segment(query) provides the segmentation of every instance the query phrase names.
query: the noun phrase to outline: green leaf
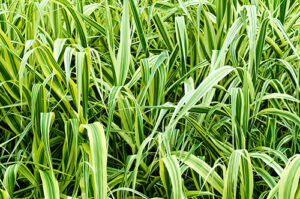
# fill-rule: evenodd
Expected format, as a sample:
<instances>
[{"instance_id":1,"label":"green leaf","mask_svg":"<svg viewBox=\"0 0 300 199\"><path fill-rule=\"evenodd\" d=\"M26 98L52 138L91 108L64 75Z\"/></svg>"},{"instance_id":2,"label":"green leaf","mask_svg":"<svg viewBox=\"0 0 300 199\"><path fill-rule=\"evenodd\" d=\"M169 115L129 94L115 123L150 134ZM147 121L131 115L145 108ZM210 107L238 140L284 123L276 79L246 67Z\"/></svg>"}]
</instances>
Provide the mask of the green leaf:
<instances>
[{"instance_id":1,"label":"green leaf","mask_svg":"<svg viewBox=\"0 0 300 199\"><path fill-rule=\"evenodd\" d=\"M181 181L181 174L179 164L175 156L173 155L171 156L170 156L163 158L164 164L166 167L168 171L169 176L170 176L173 189L172 190L172 198L176 199L180 199L184 198Z\"/></svg>"},{"instance_id":2,"label":"green leaf","mask_svg":"<svg viewBox=\"0 0 300 199\"><path fill-rule=\"evenodd\" d=\"M103 199L107 198L107 152L105 136L104 130L102 126L99 122L95 122L97 123L81 125L80 128L80 132L83 132L85 128L86 129L88 134L91 153L91 164L93 168L93 181L95 189L95 192L94 197L97 199Z\"/></svg>"},{"instance_id":3,"label":"green leaf","mask_svg":"<svg viewBox=\"0 0 300 199\"><path fill-rule=\"evenodd\" d=\"M130 51L131 39L130 37L131 31L129 23L129 17L128 4L127 0L124 0L123 8L123 12L121 25L121 29L120 45L117 57L117 61L115 71L116 78L115 81L115 85L120 86L124 85L128 73L130 61Z\"/></svg>"},{"instance_id":4,"label":"green leaf","mask_svg":"<svg viewBox=\"0 0 300 199\"><path fill-rule=\"evenodd\" d=\"M55 199L60 198L60 195L58 182L55 177L53 173L45 171L39 170L41 171L39 171L42 182L44 195L45 199Z\"/></svg>"}]
</instances>

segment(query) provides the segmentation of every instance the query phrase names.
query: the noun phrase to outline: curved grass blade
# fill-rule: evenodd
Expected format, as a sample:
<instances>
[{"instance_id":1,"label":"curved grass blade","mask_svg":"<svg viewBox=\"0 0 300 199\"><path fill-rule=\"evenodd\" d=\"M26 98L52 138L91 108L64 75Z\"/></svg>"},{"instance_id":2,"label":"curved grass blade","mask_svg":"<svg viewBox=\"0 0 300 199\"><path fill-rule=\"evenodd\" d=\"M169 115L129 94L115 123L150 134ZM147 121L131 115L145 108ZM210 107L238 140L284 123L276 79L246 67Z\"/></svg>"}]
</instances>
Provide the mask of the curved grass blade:
<instances>
[{"instance_id":1,"label":"curved grass blade","mask_svg":"<svg viewBox=\"0 0 300 199\"><path fill-rule=\"evenodd\" d=\"M93 179L94 183L95 191L94 197L97 199L103 199L107 198L107 152L105 135L104 130L102 126L99 122L95 122L97 123L81 125L80 128L80 132L83 132L85 128L86 129L88 134L91 154L91 164L93 167Z\"/></svg>"}]
</instances>

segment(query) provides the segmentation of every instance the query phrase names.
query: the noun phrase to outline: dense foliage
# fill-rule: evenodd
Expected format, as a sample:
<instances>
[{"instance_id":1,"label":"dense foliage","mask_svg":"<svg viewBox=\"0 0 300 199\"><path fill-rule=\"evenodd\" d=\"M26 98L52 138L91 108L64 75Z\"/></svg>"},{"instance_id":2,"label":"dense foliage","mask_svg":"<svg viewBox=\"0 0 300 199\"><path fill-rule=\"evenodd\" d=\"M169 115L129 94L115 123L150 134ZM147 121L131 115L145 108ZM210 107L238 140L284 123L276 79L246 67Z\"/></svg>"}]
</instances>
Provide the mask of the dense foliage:
<instances>
[{"instance_id":1,"label":"dense foliage","mask_svg":"<svg viewBox=\"0 0 300 199\"><path fill-rule=\"evenodd\" d=\"M263 198L295 199L300 198L299 178L300 174L300 44L300 3L296 0L152 0L123 0L119 1L103 0L0 0L0 85L0 198L94 198L98 199L113 198L168 198L172 199L199 198L211 199L216 198L232 199Z\"/></svg>"}]
</instances>

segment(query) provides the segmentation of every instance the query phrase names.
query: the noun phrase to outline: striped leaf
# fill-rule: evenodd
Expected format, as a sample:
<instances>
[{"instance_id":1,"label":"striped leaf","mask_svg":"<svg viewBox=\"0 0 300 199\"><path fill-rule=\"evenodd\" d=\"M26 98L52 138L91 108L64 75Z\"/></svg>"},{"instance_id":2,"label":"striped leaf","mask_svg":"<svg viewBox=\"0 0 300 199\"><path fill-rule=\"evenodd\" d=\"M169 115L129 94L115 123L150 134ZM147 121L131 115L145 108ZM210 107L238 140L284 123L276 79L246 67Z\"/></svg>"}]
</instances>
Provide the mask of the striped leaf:
<instances>
[{"instance_id":1,"label":"striped leaf","mask_svg":"<svg viewBox=\"0 0 300 199\"><path fill-rule=\"evenodd\" d=\"M81 125L80 128L80 132L83 132L85 128L86 129L88 134L89 139L89 143L91 154L91 164L93 167L93 172L94 190L95 188L94 197L97 199L103 199L107 198L107 153L105 135L104 130L101 124L97 122L96 123L90 124Z\"/></svg>"}]
</instances>

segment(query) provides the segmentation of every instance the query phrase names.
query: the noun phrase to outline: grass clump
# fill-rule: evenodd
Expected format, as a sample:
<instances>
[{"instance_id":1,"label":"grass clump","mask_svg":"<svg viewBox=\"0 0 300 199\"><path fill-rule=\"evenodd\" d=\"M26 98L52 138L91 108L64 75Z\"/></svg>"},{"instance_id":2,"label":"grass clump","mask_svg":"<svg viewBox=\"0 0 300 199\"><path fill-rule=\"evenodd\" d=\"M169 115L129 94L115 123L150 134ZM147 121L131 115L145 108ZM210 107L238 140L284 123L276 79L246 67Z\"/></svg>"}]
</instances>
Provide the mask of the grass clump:
<instances>
[{"instance_id":1,"label":"grass clump","mask_svg":"<svg viewBox=\"0 0 300 199\"><path fill-rule=\"evenodd\" d=\"M0 172L0 198L94 198L98 199L113 198L168 198L172 199L199 198L211 199L218 198L230 199L237 198L268 198L289 199L300 198L299 178L300 174L300 88L299 31L300 3L292 0L278 1L217 0L197 1L188 0L152 1L124 0L120 1L60 0L2 0L0 6Z\"/></svg>"}]
</instances>

